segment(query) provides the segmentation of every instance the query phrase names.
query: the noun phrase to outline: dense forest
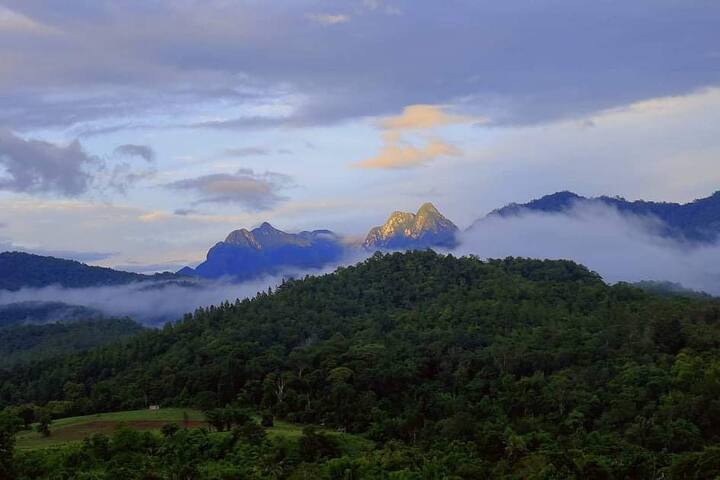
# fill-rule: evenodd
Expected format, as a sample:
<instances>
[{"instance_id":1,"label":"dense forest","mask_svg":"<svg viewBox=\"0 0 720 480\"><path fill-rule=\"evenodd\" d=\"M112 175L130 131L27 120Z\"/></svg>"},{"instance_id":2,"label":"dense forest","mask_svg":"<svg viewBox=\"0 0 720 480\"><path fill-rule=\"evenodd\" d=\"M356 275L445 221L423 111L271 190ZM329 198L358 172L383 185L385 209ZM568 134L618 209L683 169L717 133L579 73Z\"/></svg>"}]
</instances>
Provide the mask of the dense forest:
<instances>
[{"instance_id":1,"label":"dense forest","mask_svg":"<svg viewBox=\"0 0 720 480\"><path fill-rule=\"evenodd\" d=\"M86 320L63 322L56 322L39 325L17 325L0 328L0 367L5 367L37 360L54 358L66 354L87 350L93 347L114 343L123 338L132 336L141 332L145 329L139 324L129 319L98 318Z\"/></svg>"},{"instance_id":2,"label":"dense forest","mask_svg":"<svg viewBox=\"0 0 720 480\"><path fill-rule=\"evenodd\" d=\"M0 305L0 328L22 325L41 324L63 322L101 318L103 315L100 311L86 307L58 302L46 302L35 301L31 302L23 302L11 303Z\"/></svg>"},{"instance_id":3,"label":"dense forest","mask_svg":"<svg viewBox=\"0 0 720 480\"><path fill-rule=\"evenodd\" d=\"M472 257L458 258L428 252L377 254L363 263L323 276L290 281L254 298L200 310L160 330L141 334L124 343L0 370L0 441L5 471L20 478L224 478L438 479L442 478L595 479L717 478L720 471L720 302L713 299L651 294L627 284L608 285L596 274L572 262L516 259L481 261ZM357 434L374 442L373 449L359 451L338 446L331 438L310 428L296 442L269 441L247 414L223 435L169 427L162 437L120 430L113 438L95 437L69 449L12 455L12 434L22 407L50 408L53 416L142 408L152 403L200 408L211 417L227 412L257 412L268 422L279 419Z\"/></svg>"}]
</instances>

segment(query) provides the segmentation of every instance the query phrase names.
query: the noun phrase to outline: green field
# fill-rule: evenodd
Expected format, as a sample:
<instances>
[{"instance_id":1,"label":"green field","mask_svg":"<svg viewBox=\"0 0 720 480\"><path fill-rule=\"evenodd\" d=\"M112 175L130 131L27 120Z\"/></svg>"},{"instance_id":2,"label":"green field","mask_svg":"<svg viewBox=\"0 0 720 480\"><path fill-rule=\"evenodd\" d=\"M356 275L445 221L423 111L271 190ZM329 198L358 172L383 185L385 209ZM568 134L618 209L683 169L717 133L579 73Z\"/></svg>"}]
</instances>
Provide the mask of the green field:
<instances>
[{"instance_id":1,"label":"green field","mask_svg":"<svg viewBox=\"0 0 720 480\"><path fill-rule=\"evenodd\" d=\"M72 417L54 420L50 427L51 433L50 437L45 437L33 430L23 430L17 436L17 448L26 450L50 447L81 441L95 433L110 435L120 426L125 426L136 430L151 431L159 431L164 424L173 423L190 428L206 427L204 413L191 409L167 408L155 411L140 410L97 414L77 417ZM271 438L283 436L292 440L301 436L303 426L281 421L276 421L273 427L267 429L268 434ZM371 447L373 443L361 437L329 431L329 433L337 436L341 443L352 450L364 450Z\"/></svg>"},{"instance_id":2,"label":"green field","mask_svg":"<svg viewBox=\"0 0 720 480\"><path fill-rule=\"evenodd\" d=\"M188 418L190 427L205 426L204 417L201 412L190 409L179 409L169 408L155 411L143 410L106 413L77 417L72 417L54 420L50 427L51 433L50 437L45 437L33 430L23 430L17 436L17 446L21 449L30 449L47 447L81 440L95 433L112 434L119 426L124 425L133 429L151 431L158 430L167 423L176 423L183 426L185 411Z\"/></svg>"}]
</instances>

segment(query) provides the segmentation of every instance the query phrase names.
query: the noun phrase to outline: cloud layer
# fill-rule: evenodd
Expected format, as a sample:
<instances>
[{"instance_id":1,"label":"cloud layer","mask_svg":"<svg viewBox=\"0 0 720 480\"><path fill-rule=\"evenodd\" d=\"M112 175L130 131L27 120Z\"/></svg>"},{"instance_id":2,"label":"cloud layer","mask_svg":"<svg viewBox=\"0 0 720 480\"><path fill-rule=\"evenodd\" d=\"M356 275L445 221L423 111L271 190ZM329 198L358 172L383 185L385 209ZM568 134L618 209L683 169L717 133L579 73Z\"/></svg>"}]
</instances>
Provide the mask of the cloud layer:
<instances>
[{"instance_id":1,"label":"cloud layer","mask_svg":"<svg viewBox=\"0 0 720 480\"><path fill-rule=\"evenodd\" d=\"M290 124L318 125L397 111L405 105L463 103L469 111L481 109L497 123L529 123L581 114L646 98L682 93L718 83L717 55L719 6L714 2L678 2L670 0L606 1L589 4L568 0L528 2L520 0L437 3L411 0L348 1L324 13L313 0L277 3L261 2L126 0L120 10L110 2L65 1L60 12L50 0L6 0L0 18L1 44L0 88L8 112L0 114L0 123L13 128L44 124L67 125L134 114L140 119L159 107L202 107L216 101L247 105L259 98L269 99L280 89L291 99ZM61 90L62 95L37 94ZM133 35L127 35L128 24L133 24ZM49 29L57 33L50 35L37 34Z\"/></svg>"},{"instance_id":2,"label":"cloud layer","mask_svg":"<svg viewBox=\"0 0 720 480\"><path fill-rule=\"evenodd\" d=\"M120 286L71 289L55 287L9 291L0 290L0 305L28 301L57 302L88 307L102 312L107 315L120 317L128 316L145 324L158 326L168 321L178 320L186 313L190 313L199 307L205 307L223 302L252 297L258 293L279 285L284 279L301 278L307 275L320 275L331 272L339 266L357 262L367 257L363 252L357 252L357 255L348 257L334 265L329 265L325 268L308 270L287 269L285 272L241 283L234 283L222 280L208 281L203 280L179 282L171 281L143 282Z\"/></svg>"},{"instance_id":3,"label":"cloud layer","mask_svg":"<svg viewBox=\"0 0 720 480\"><path fill-rule=\"evenodd\" d=\"M656 236L658 227L654 219L623 215L609 207L579 205L567 214L530 213L511 218L491 217L479 222L475 228L463 234L457 253L477 255L484 258L501 258L509 256L574 260L601 274L607 282L625 281L632 282L647 280L679 282L686 287L720 295L720 245L698 246Z\"/></svg>"}]
</instances>

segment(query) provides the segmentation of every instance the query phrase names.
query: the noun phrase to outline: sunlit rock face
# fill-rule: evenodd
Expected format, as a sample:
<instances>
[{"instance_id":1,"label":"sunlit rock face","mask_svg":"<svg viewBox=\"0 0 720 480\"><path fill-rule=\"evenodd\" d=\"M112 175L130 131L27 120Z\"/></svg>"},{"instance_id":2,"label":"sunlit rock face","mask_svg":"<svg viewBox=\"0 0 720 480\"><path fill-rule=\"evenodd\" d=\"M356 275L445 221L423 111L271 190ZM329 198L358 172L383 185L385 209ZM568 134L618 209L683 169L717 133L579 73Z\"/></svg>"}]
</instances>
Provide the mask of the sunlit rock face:
<instances>
[{"instance_id":1,"label":"sunlit rock face","mask_svg":"<svg viewBox=\"0 0 720 480\"><path fill-rule=\"evenodd\" d=\"M206 261L193 270L193 274L205 278L216 278L227 277L238 280L243 280L261 276L275 274L288 269L305 269L320 268L341 258L344 252L344 246L338 236L327 230L304 231L296 234L287 233L277 229L267 222L252 230L242 229L231 232L223 242L219 242L209 250ZM187 266L183 271L188 274Z\"/></svg>"},{"instance_id":2,"label":"sunlit rock face","mask_svg":"<svg viewBox=\"0 0 720 480\"><path fill-rule=\"evenodd\" d=\"M369 232L363 244L366 249L383 249L387 250L402 249L417 249L433 247L453 247L456 243L457 226L445 217L430 203L424 203L416 214L396 211L388 219L384 225L372 228Z\"/></svg>"}]
</instances>

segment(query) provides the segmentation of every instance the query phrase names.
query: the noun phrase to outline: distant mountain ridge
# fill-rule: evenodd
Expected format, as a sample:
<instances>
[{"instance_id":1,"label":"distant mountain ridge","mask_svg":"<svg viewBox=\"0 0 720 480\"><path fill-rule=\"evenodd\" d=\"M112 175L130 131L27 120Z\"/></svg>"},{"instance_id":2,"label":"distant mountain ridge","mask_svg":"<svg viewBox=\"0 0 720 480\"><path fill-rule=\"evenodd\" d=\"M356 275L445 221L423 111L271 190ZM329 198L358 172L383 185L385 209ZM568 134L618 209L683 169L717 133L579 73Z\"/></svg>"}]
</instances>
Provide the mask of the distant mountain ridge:
<instances>
[{"instance_id":1,"label":"distant mountain ridge","mask_svg":"<svg viewBox=\"0 0 720 480\"><path fill-rule=\"evenodd\" d=\"M578 205L602 205L612 207L622 213L655 217L664 223L663 235L700 242L713 242L720 238L720 190L708 197L695 200L686 204L663 202L656 202L640 200L634 201L629 201L621 197L614 197L604 196L587 198L568 191L559 192L536 199L524 204L511 204L491 212L488 217L496 216L505 217L517 216L525 212L537 211L552 213L566 212Z\"/></svg>"},{"instance_id":2,"label":"distant mountain ridge","mask_svg":"<svg viewBox=\"0 0 720 480\"><path fill-rule=\"evenodd\" d=\"M243 280L266 274L275 274L286 268L320 268L331 262L337 261L343 256L345 248L340 237L328 230L303 231L296 234L281 231L266 222L253 230L241 229L231 232L224 241L218 243L208 251L206 260L194 269L186 266L177 273L208 278L217 278L228 277L237 280Z\"/></svg>"},{"instance_id":3,"label":"distant mountain ridge","mask_svg":"<svg viewBox=\"0 0 720 480\"><path fill-rule=\"evenodd\" d=\"M104 267L90 266L76 261L37 255L21 252L2 252L0 256L0 290L9 290L14 291L24 288L40 288L54 285L67 288L79 288L120 285L144 281L177 279L177 275L170 273L164 273L152 275L147 275L111 269Z\"/></svg>"},{"instance_id":4,"label":"distant mountain ridge","mask_svg":"<svg viewBox=\"0 0 720 480\"><path fill-rule=\"evenodd\" d=\"M456 245L456 235L459 229L455 224L441 214L432 203L424 203L415 214L407 212L397 211L393 212L383 226L374 227L370 230L363 244L366 249L381 249L385 250L406 249L421 249L433 247L442 247L451 248Z\"/></svg>"},{"instance_id":5,"label":"distant mountain ridge","mask_svg":"<svg viewBox=\"0 0 720 480\"><path fill-rule=\"evenodd\" d=\"M174 274L145 275L85 265L78 262L17 252L0 253L0 290L17 290L24 287L42 287L53 285L71 288L125 284L149 280L181 280L188 276L213 279L225 277L241 281L265 275L279 274L294 269L302 270L322 268L338 262L355 249L374 250L405 250L435 248L451 249L457 246L458 226L441 214L432 203L424 203L416 213L397 211L393 212L384 224L370 229L362 243L349 244L331 230L318 230L289 233L278 229L266 222L251 230L243 228L230 232L224 240L214 245L207 253L206 260L195 268L185 267ZM527 212L564 213L579 205L601 205L614 208L623 213L653 217L662 221L661 235L698 242L714 242L720 238L720 192L686 204L643 201L629 201L620 197L603 196L590 198L568 191L561 191L521 204L513 203L492 211L484 218L517 216Z\"/></svg>"},{"instance_id":6,"label":"distant mountain ridge","mask_svg":"<svg viewBox=\"0 0 720 480\"><path fill-rule=\"evenodd\" d=\"M176 273L212 279L225 277L235 280L245 280L265 275L279 274L294 269L318 269L337 262L361 245L345 242L340 236L329 230L302 231L298 233L290 233L277 229L267 222L251 230L243 228L230 232L224 240L216 244L207 253L206 260L195 268L185 267ZM455 236L459 229L430 203L426 203L415 213L395 211L384 225L370 229L362 245L367 250L423 249L433 247L452 248L456 243Z\"/></svg>"}]
</instances>

